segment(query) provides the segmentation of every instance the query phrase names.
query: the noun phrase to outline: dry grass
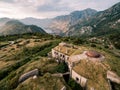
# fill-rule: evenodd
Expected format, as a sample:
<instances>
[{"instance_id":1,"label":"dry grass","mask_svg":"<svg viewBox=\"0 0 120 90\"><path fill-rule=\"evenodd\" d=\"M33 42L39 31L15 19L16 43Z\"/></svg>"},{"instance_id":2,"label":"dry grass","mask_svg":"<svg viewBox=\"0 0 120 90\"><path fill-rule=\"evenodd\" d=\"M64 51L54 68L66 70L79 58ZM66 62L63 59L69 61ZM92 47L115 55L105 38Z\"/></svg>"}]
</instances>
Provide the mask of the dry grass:
<instances>
[{"instance_id":1,"label":"dry grass","mask_svg":"<svg viewBox=\"0 0 120 90\"><path fill-rule=\"evenodd\" d=\"M19 39L18 38L17 43L10 45L8 45L4 48L0 49L0 60L2 64L1 63L0 68L7 66L9 64L13 64L9 62L12 61L16 62L15 61L17 60L11 60L10 58L14 57L16 54L22 51L23 47L34 47L39 45L43 45L51 41L49 40L45 41L41 41L41 39L39 39L39 42L35 42L36 39ZM21 45L19 48L18 45ZM3 41L2 43L4 43ZM27 42L29 43L26 43Z\"/></svg>"},{"instance_id":2,"label":"dry grass","mask_svg":"<svg viewBox=\"0 0 120 90\"><path fill-rule=\"evenodd\" d=\"M76 65L73 69L79 74L83 76L88 79L88 88L91 87L93 87L97 90L109 90L108 84L106 78L106 71L108 70L104 69L104 66L103 68L102 64L96 62L96 63L89 61L85 60L81 60L79 64Z\"/></svg>"},{"instance_id":3,"label":"dry grass","mask_svg":"<svg viewBox=\"0 0 120 90\"><path fill-rule=\"evenodd\" d=\"M72 55L76 55L81 54L85 51L88 50L87 47L81 46L80 45L76 51L72 53Z\"/></svg>"},{"instance_id":4,"label":"dry grass","mask_svg":"<svg viewBox=\"0 0 120 90\"><path fill-rule=\"evenodd\" d=\"M51 73L54 72L55 68L57 65L57 63L51 60L51 61L47 58L40 57L40 59L36 61L33 61L29 62L18 69L16 73L21 74L25 73L36 68L38 68L41 74L42 72L43 74L43 76L40 76L36 79L30 78L23 82L24 83L19 84L17 88L14 90L59 90L63 87L65 82L62 82L65 80L61 80L64 78L55 77L51 76L50 72Z\"/></svg>"},{"instance_id":5,"label":"dry grass","mask_svg":"<svg viewBox=\"0 0 120 90\"><path fill-rule=\"evenodd\" d=\"M15 62L11 61L6 62L4 61L0 61L0 69L4 68L6 66L13 64Z\"/></svg>"},{"instance_id":6,"label":"dry grass","mask_svg":"<svg viewBox=\"0 0 120 90\"><path fill-rule=\"evenodd\" d=\"M9 44L9 42L0 42L0 45L4 45Z\"/></svg>"},{"instance_id":7,"label":"dry grass","mask_svg":"<svg viewBox=\"0 0 120 90\"><path fill-rule=\"evenodd\" d=\"M60 90L64 85L63 80L60 80L63 78L53 77L52 78L51 74L47 73L43 76L39 77L35 79L30 78L24 82L19 85L15 90Z\"/></svg>"},{"instance_id":8,"label":"dry grass","mask_svg":"<svg viewBox=\"0 0 120 90\"><path fill-rule=\"evenodd\" d=\"M75 46L75 49L74 47L62 46L57 46L54 48L55 50L70 56L71 55L75 55L83 53L83 51L87 50L87 48L83 46ZM66 52L67 50L67 54Z\"/></svg>"},{"instance_id":9,"label":"dry grass","mask_svg":"<svg viewBox=\"0 0 120 90\"><path fill-rule=\"evenodd\" d=\"M70 47L62 46L57 46L54 48L57 52L58 51L65 54L70 56L76 49ZM67 53L66 51L67 49Z\"/></svg>"}]
</instances>

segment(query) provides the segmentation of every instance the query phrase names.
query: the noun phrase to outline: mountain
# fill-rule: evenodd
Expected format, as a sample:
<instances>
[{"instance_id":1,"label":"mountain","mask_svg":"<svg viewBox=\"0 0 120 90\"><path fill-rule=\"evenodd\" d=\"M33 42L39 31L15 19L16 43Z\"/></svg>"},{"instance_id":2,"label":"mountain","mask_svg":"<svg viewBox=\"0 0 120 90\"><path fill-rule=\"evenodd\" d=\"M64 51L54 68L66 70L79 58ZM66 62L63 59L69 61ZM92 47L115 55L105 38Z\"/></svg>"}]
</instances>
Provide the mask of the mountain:
<instances>
[{"instance_id":1,"label":"mountain","mask_svg":"<svg viewBox=\"0 0 120 90\"><path fill-rule=\"evenodd\" d=\"M48 30L52 32L54 34L56 34L64 36L82 36L97 35L95 36L101 35L105 35L106 33L106 35L114 33L118 32L116 33L119 33L120 31L119 32L120 24L120 3L118 3L116 4L110 8L103 11L101 11L97 12L96 10L92 9L89 8L81 11L75 11L67 15L58 16L54 18L50 19L45 19L35 20L37 19L30 20L30 18L27 19L29 23L30 22L31 22L31 24L39 25L34 22L38 22L40 26L46 30L46 31Z\"/></svg>"},{"instance_id":2,"label":"mountain","mask_svg":"<svg viewBox=\"0 0 120 90\"><path fill-rule=\"evenodd\" d=\"M28 25L36 25L43 28L45 31L49 33L49 32L50 31L46 30L45 26L46 27L51 23L52 19L38 19L30 17L22 19L20 21L25 24Z\"/></svg>"},{"instance_id":3,"label":"mountain","mask_svg":"<svg viewBox=\"0 0 120 90\"><path fill-rule=\"evenodd\" d=\"M92 16L97 13L97 11L89 8L81 11L75 11L73 12L68 15L59 16L53 19L52 23L47 27L52 30L53 30L54 33L58 34L62 34L70 29L69 28L69 27L79 22L83 22L81 21L86 20Z\"/></svg>"},{"instance_id":4,"label":"mountain","mask_svg":"<svg viewBox=\"0 0 120 90\"><path fill-rule=\"evenodd\" d=\"M30 33L38 32L42 33L46 33L43 29L34 25L26 25L17 20L11 20L7 22L6 21L5 25L3 25L0 29L0 35L10 35L17 34Z\"/></svg>"},{"instance_id":5,"label":"mountain","mask_svg":"<svg viewBox=\"0 0 120 90\"><path fill-rule=\"evenodd\" d=\"M116 33L120 33L120 29L119 31L120 25L120 2L116 4L110 8L106 10L98 12L94 15L91 17L87 19L82 22L79 21L79 22L74 25L73 25L69 28L70 29L63 34L66 36L75 36L88 35L86 36L91 35L97 35L95 36L102 35L106 35Z\"/></svg>"},{"instance_id":6,"label":"mountain","mask_svg":"<svg viewBox=\"0 0 120 90\"><path fill-rule=\"evenodd\" d=\"M55 34L63 36L88 36L95 35L93 36L107 35L115 33L120 33L120 29L119 31L120 25L120 2L110 8L103 11L101 11L97 12L96 10L88 8L84 10L80 11L76 11L72 12L71 13L67 15L63 15L55 17L56 18L42 19L38 19L30 17L29 18L21 19L20 21L25 24L28 25L36 25L43 28L47 33ZM7 18L3 18L5 19L0 19L0 25L4 25L9 19ZM3 29L4 31L4 28Z\"/></svg>"},{"instance_id":7,"label":"mountain","mask_svg":"<svg viewBox=\"0 0 120 90\"><path fill-rule=\"evenodd\" d=\"M80 21L84 21L82 20L87 19L89 18L96 13L97 13L97 11L89 8L81 11L75 11L71 13L68 15L64 15L58 16L54 18L48 19L42 19L30 18L32 17L28 18L27 18L20 20L22 23L27 24L27 25L32 24L42 27L45 31L49 33L49 32L52 33L60 35L61 34L67 31L71 25L73 25Z\"/></svg>"},{"instance_id":8,"label":"mountain","mask_svg":"<svg viewBox=\"0 0 120 90\"><path fill-rule=\"evenodd\" d=\"M4 24L10 20L9 18L0 18L0 27L4 25Z\"/></svg>"},{"instance_id":9,"label":"mountain","mask_svg":"<svg viewBox=\"0 0 120 90\"><path fill-rule=\"evenodd\" d=\"M27 25L32 25L33 24L38 26L41 27L41 26L44 27L48 26L51 21L51 19L40 19L29 17L27 18L26 18L19 20L23 23Z\"/></svg>"}]
</instances>

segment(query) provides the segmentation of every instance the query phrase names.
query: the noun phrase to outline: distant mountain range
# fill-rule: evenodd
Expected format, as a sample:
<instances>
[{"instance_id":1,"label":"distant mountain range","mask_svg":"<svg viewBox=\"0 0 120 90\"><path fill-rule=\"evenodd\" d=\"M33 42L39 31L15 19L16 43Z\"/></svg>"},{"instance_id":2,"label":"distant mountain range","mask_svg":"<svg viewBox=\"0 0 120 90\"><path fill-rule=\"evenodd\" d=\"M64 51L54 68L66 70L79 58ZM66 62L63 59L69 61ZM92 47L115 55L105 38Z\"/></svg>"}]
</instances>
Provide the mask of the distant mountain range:
<instances>
[{"instance_id":1,"label":"distant mountain range","mask_svg":"<svg viewBox=\"0 0 120 90\"><path fill-rule=\"evenodd\" d=\"M1 20L2 24L4 22L4 26L3 24L0 28L0 35L10 35L17 34L30 33L38 32L41 33L46 33L43 29L37 26L33 25L26 25L17 20L12 20L8 19L10 20L6 19L2 19ZM2 21L3 20L3 22Z\"/></svg>"},{"instance_id":2,"label":"distant mountain range","mask_svg":"<svg viewBox=\"0 0 120 90\"><path fill-rule=\"evenodd\" d=\"M118 32L119 34L120 32L120 2L116 4L115 5L108 9L103 11L99 11L99 12L93 9L90 9L90 8L80 11L75 11L67 15L58 16L54 18L44 19L40 19L32 18L32 17L19 20L21 22L27 25L36 25L43 28L46 32L54 34L56 34L64 36L80 36L99 35L105 35ZM10 20L11 19L6 18L2 18L1 20L0 18L0 27L4 25L6 22ZM5 26L4 27L5 29Z\"/></svg>"},{"instance_id":3,"label":"distant mountain range","mask_svg":"<svg viewBox=\"0 0 120 90\"><path fill-rule=\"evenodd\" d=\"M53 33L56 34L64 36L82 36L97 35L95 36L101 35L105 35L115 33L117 32L120 33L120 6L120 2L116 4L110 8L103 11L96 12L98 11L89 8L81 11L75 11L71 13L68 15L57 16L57 17L50 19L43 19L42 21L46 21L43 23L46 25L41 24L41 21L42 20L33 20L39 22L39 23L38 27L39 26L43 27L45 30L52 30ZM21 22L25 23L25 19ZM32 23L28 18L28 21Z\"/></svg>"},{"instance_id":4,"label":"distant mountain range","mask_svg":"<svg viewBox=\"0 0 120 90\"><path fill-rule=\"evenodd\" d=\"M71 13L68 15L57 16L57 17L50 19L42 19L28 18L23 19L20 21L26 24L34 24L39 26L45 29L46 30L51 30L53 34L54 33L60 35L61 35L68 30L69 30L69 28L70 26L75 24L80 21L84 21L82 20L87 19L89 18L96 13L97 13L97 11L89 8L81 11L75 11Z\"/></svg>"}]
</instances>

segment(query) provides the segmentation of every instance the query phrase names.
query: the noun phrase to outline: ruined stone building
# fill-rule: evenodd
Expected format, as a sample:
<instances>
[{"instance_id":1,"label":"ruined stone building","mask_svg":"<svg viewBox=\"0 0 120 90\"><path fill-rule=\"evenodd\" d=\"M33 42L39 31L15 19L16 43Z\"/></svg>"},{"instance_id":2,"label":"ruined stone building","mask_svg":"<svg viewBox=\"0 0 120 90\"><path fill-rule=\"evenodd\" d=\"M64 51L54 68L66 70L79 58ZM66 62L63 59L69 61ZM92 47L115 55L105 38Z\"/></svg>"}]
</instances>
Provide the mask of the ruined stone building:
<instances>
[{"instance_id":1,"label":"ruined stone building","mask_svg":"<svg viewBox=\"0 0 120 90\"><path fill-rule=\"evenodd\" d=\"M109 80L113 79L113 78L115 79L111 81L115 81L119 82L119 77L115 78L115 75L114 75L110 73L107 72L110 70L109 65L106 65L105 60L105 56L99 52L94 50L89 49L85 47L82 47L64 43L64 42L60 43L59 45L52 49L52 57L56 59L58 63L59 62L64 62L62 61L66 62L69 68L71 78L72 78L83 87L87 90L111 90L111 86L108 81Z\"/></svg>"}]
</instances>

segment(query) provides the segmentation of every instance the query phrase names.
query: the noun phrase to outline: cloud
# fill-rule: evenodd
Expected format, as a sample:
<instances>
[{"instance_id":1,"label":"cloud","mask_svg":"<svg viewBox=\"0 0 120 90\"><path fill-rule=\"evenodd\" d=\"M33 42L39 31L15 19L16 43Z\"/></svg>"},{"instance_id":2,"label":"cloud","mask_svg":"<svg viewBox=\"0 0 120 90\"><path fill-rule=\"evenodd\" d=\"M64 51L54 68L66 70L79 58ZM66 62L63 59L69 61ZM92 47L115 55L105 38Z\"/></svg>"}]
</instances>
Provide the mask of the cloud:
<instances>
[{"instance_id":1,"label":"cloud","mask_svg":"<svg viewBox=\"0 0 120 90\"><path fill-rule=\"evenodd\" d=\"M15 1L13 0L0 0L3 2L13 3Z\"/></svg>"},{"instance_id":2,"label":"cloud","mask_svg":"<svg viewBox=\"0 0 120 90\"><path fill-rule=\"evenodd\" d=\"M60 3L53 3L49 4L45 4L41 6L40 6L36 9L41 12L52 11L60 11L58 12L63 11L71 11L72 9L72 8L65 5L60 5Z\"/></svg>"},{"instance_id":3,"label":"cloud","mask_svg":"<svg viewBox=\"0 0 120 90\"><path fill-rule=\"evenodd\" d=\"M71 3L70 0L61 0L64 5L64 2L67 6L73 8L73 10L82 10L88 8L92 8L98 10L104 10L110 7L115 4L115 3L120 2L119 0L103 0L105 1L101 0L71 0Z\"/></svg>"},{"instance_id":4,"label":"cloud","mask_svg":"<svg viewBox=\"0 0 120 90\"><path fill-rule=\"evenodd\" d=\"M98 10L104 10L110 7L116 3L120 1L118 0L103 0L105 1L101 0L0 0L0 17L3 17L18 18L32 17L39 18L49 18L54 17L58 15L62 15L67 14L75 10L82 10L88 8L92 8Z\"/></svg>"}]
</instances>

